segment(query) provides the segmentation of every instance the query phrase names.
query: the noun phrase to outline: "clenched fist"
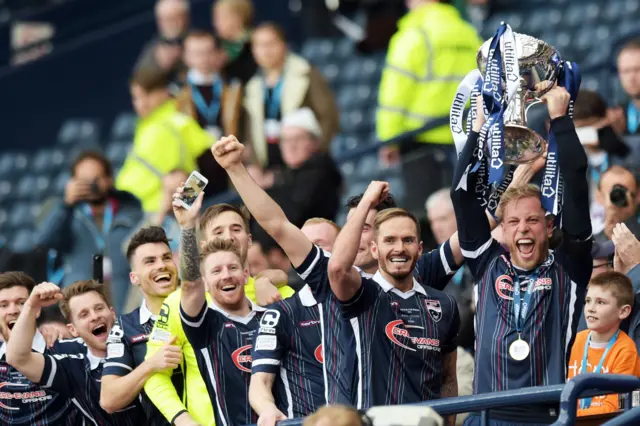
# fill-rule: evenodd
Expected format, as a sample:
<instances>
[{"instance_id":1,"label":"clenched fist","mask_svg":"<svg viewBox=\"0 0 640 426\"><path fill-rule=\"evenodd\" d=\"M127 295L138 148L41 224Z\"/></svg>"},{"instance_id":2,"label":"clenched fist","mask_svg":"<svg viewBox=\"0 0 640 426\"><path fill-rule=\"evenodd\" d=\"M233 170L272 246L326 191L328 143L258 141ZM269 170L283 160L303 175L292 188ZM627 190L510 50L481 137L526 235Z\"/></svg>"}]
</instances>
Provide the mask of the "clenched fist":
<instances>
[{"instance_id":1,"label":"clenched fist","mask_svg":"<svg viewBox=\"0 0 640 426\"><path fill-rule=\"evenodd\" d=\"M41 308L53 305L64 298L59 287L52 283L44 282L37 285L32 291L29 298L26 303L30 305L33 308Z\"/></svg>"},{"instance_id":2,"label":"clenched fist","mask_svg":"<svg viewBox=\"0 0 640 426\"><path fill-rule=\"evenodd\" d=\"M549 115L552 120L566 115L570 100L570 95L565 88L557 86L553 88L542 97L540 100L547 104Z\"/></svg>"},{"instance_id":3,"label":"clenched fist","mask_svg":"<svg viewBox=\"0 0 640 426\"><path fill-rule=\"evenodd\" d=\"M219 165L225 169L241 164L243 157L244 147L234 135L228 135L230 136L223 137L212 146L211 151Z\"/></svg>"}]
</instances>

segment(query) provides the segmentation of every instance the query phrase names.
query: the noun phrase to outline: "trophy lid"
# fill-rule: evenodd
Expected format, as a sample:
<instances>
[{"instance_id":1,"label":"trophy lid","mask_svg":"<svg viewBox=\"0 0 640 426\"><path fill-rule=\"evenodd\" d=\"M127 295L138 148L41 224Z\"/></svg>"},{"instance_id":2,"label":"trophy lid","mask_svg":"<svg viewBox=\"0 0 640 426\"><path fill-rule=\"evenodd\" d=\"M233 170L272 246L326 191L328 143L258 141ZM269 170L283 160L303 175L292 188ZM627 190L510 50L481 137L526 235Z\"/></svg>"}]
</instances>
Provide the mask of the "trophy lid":
<instances>
[{"instance_id":1,"label":"trophy lid","mask_svg":"<svg viewBox=\"0 0 640 426\"><path fill-rule=\"evenodd\" d=\"M518 33L514 33L516 44L516 54L518 61L521 80L526 86L526 89L531 92L536 97L542 96L545 92L552 88L558 76L559 67L561 60L559 52L553 47L544 41L525 34ZM486 68L487 60L491 42L491 39L485 41L478 51L477 56L477 61L478 67L484 76ZM535 86L543 81L547 81L551 84L545 85L543 89L536 92Z\"/></svg>"}]
</instances>

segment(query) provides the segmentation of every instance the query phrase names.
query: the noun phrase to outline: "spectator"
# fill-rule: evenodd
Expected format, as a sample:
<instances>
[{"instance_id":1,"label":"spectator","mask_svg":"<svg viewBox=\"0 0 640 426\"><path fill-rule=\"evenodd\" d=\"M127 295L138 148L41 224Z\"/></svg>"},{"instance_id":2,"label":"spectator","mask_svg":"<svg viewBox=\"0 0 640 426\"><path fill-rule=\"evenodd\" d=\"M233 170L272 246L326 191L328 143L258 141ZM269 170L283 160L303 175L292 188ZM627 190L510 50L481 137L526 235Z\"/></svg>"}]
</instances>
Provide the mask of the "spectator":
<instances>
[{"instance_id":1,"label":"spectator","mask_svg":"<svg viewBox=\"0 0 640 426\"><path fill-rule=\"evenodd\" d=\"M461 18L459 13L449 0L406 0L409 11L398 23L398 31L391 40L380 85L376 129L379 140L387 140L410 131L416 130L436 118L447 117L459 83L468 71L476 67L476 53L481 44L475 29ZM452 144L452 137L447 121L435 129L413 136L397 146L386 146L380 150L381 163L391 164L399 161L400 156L419 149L424 154L443 157L443 153L454 162L455 150ZM425 175L425 161L417 161L403 166L403 173L408 191L406 207L410 210L422 209L421 202L442 183L433 182L422 185L412 185L417 179L422 181ZM448 176L442 176L443 183L450 180L450 172L446 171ZM412 206L410 200L416 200L417 204Z\"/></svg>"},{"instance_id":2,"label":"spectator","mask_svg":"<svg viewBox=\"0 0 640 426\"><path fill-rule=\"evenodd\" d=\"M88 151L80 154L71 167L71 177L66 186L63 200L52 198L43 207L43 220L39 227L36 244L52 248L62 255L64 260L64 275L61 286L65 287L76 281L85 280L93 276L92 265L92 256L99 253L104 255L104 268L105 282L111 282L111 294L114 306L119 313L123 309L129 286L129 269L122 247L124 241L142 219L142 213L139 201L131 194L127 192L114 190L112 165L101 153Z\"/></svg>"},{"instance_id":3,"label":"spectator","mask_svg":"<svg viewBox=\"0 0 640 426\"><path fill-rule=\"evenodd\" d=\"M223 74L227 80L239 79L244 85L256 73L256 63L251 53L250 28L253 18L253 6L251 0L218 0L213 4L212 13L213 26L217 35L222 39L222 47L226 54L226 63L223 70Z\"/></svg>"},{"instance_id":4,"label":"spectator","mask_svg":"<svg viewBox=\"0 0 640 426\"><path fill-rule=\"evenodd\" d=\"M617 223L624 222L636 236L640 236L640 227L637 210L640 203L640 194L637 180L633 173L627 169L621 166L614 165L607 170L601 177L599 187L596 196L596 200L600 205L604 206L604 229L594 237L596 242L605 241L611 239L613 228Z\"/></svg>"},{"instance_id":5,"label":"spectator","mask_svg":"<svg viewBox=\"0 0 640 426\"><path fill-rule=\"evenodd\" d=\"M269 269L269 262L264 252L260 243L255 240L249 247L247 253L247 260L250 276L256 276L265 270Z\"/></svg>"},{"instance_id":6,"label":"spectator","mask_svg":"<svg viewBox=\"0 0 640 426\"><path fill-rule=\"evenodd\" d=\"M460 316L460 327L457 341L458 345L471 352L474 351L475 338L474 333L474 315L471 309L473 298L474 281L471 272L466 266L459 269L443 291L454 297L457 303ZM445 243L457 230L457 225L452 202L449 194L451 188L443 188L432 194L427 200L425 204L426 213L434 236L438 245Z\"/></svg>"},{"instance_id":7,"label":"spectator","mask_svg":"<svg viewBox=\"0 0 640 426\"><path fill-rule=\"evenodd\" d=\"M212 145L212 139L193 119L179 112L174 101L170 98L167 86L167 75L161 72L150 70L141 70L135 74L130 83L131 92L134 108L140 119L136 128L133 146L116 180L116 188L130 192L140 199L145 213L154 213L159 211L163 195L162 178L171 171L178 169L189 171L196 169L196 159Z\"/></svg>"},{"instance_id":8,"label":"spectator","mask_svg":"<svg viewBox=\"0 0 640 426\"><path fill-rule=\"evenodd\" d=\"M609 116L612 124L620 134L635 134L639 133L640 127L640 39L633 39L623 46L618 55L617 64L619 78L623 89L629 100L622 106L612 109Z\"/></svg>"},{"instance_id":9,"label":"spectator","mask_svg":"<svg viewBox=\"0 0 640 426\"><path fill-rule=\"evenodd\" d=\"M609 125L607 114L607 106L605 101L596 91L582 90L577 97L574 107L574 122L580 139L588 158L588 178L590 190L592 228L596 234L602 231L604 224L604 207L596 201L596 193L601 176L612 164L622 164L629 153L629 149Z\"/></svg>"},{"instance_id":10,"label":"spectator","mask_svg":"<svg viewBox=\"0 0 640 426\"><path fill-rule=\"evenodd\" d=\"M155 7L156 24L158 33L143 49L136 63L135 70L148 68L158 70L163 70L177 78L184 70L184 65L181 59L183 38L187 31L190 23L189 14L189 0L157 0Z\"/></svg>"},{"instance_id":11,"label":"spectator","mask_svg":"<svg viewBox=\"0 0 640 426\"><path fill-rule=\"evenodd\" d=\"M594 243L592 250L593 261L593 265L591 279L603 273L614 271L614 261L615 247L612 241L605 241L598 243Z\"/></svg>"},{"instance_id":12,"label":"spectator","mask_svg":"<svg viewBox=\"0 0 640 426\"><path fill-rule=\"evenodd\" d=\"M184 59L189 68L186 80L186 86L178 96L178 109L196 120L211 136L214 141L219 139L224 134L237 134L243 127L241 123L242 97L242 86L237 79L232 82L224 82L220 74L224 53L221 49L218 41L213 34L205 31L193 31L187 35L184 45L185 50ZM209 181L205 195L211 196L227 190L228 184L225 172L207 151L197 158L200 171Z\"/></svg>"},{"instance_id":13,"label":"spectator","mask_svg":"<svg viewBox=\"0 0 640 426\"><path fill-rule=\"evenodd\" d=\"M259 166L266 169L283 164L278 144L280 140L280 124L282 116L304 107L310 108L318 120L322 133L320 149L326 152L331 141L339 129L338 109L332 92L321 72L303 58L288 51L283 30L274 23L266 23L257 27L252 36L254 57L260 68L260 73L252 78L247 85L245 94L244 105L249 115L250 130L248 132L254 158Z\"/></svg>"}]
</instances>

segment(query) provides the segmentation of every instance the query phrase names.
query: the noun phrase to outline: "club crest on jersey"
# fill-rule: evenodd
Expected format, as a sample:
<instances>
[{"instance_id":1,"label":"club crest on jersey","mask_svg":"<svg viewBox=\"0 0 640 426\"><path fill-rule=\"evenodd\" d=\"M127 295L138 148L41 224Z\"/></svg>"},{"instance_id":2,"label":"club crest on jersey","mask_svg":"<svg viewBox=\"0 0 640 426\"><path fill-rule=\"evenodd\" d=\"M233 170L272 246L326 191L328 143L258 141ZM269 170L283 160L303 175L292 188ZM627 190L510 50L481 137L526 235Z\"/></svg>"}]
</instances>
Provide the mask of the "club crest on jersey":
<instances>
[{"instance_id":1,"label":"club crest on jersey","mask_svg":"<svg viewBox=\"0 0 640 426\"><path fill-rule=\"evenodd\" d=\"M315 350L314 353L314 355L316 359L319 363L323 364L323 347L321 343Z\"/></svg>"},{"instance_id":2,"label":"club crest on jersey","mask_svg":"<svg viewBox=\"0 0 640 426\"><path fill-rule=\"evenodd\" d=\"M252 358L251 353L252 345L246 345L237 349L233 352L231 356L234 363L239 370L250 373L251 369L246 366L247 364L250 368L252 362Z\"/></svg>"},{"instance_id":3,"label":"club crest on jersey","mask_svg":"<svg viewBox=\"0 0 640 426\"><path fill-rule=\"evenodd\" d=\"M431 317L435 322L439 322L441 320L442 316L442 310L441 306L440 301L436 300L432 300L428 299L429 300L425 300L425 306Z\"/></svg>"}]
</instances>

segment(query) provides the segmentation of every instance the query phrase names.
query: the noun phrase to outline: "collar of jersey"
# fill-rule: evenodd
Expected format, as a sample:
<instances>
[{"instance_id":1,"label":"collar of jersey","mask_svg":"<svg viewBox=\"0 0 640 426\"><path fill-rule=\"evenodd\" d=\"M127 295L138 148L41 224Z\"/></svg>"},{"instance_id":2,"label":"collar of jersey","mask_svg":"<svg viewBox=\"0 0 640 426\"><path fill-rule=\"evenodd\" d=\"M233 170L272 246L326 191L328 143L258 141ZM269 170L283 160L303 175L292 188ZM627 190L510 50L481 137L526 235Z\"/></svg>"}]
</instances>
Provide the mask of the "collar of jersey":
<instances>
[{"instance_id":1,"label":"collar of jersey","mask_svg":"<svg viewBox=\"0 0 640 426\"><path fill-rule=\"evenodd\" d=\"M232 321L241 323L246 325L252 320L256 312L262 312L266 311L266 309L255 304L251 300L247 298L249 302L251 309L250 313L247 316L243 317L228 313L220 307L212 300L209 305L210 308L219 312Z\"/></svg>"},{"instance_id":2,"label":"collar of jersey","mask_svg":"<svg viewBox=\"0 0 640 426\"><path fill-rule=\"evenodd\" d=\"M39 353L43 353L46 348L46 342L42 334L36 329L32 343L32 350L33 350ZM4 359L6 355L6 349L7 343L3 341L0 347L0 359Z\"/></svg>"},{"instance_id":3,"label":"collar of jersey","mask_svg":"<svg viewBox=\"0 0 640 426\"><path fill-rule=\"evenodd\" d=\"M155 315L149 310L146 304L146 301L143 299L142 303L139 310L139 321L140 325L146 324L150 319L154 319Z\"/></svg>"},{"instance_id":4,"label":"collar of jersey","mask_svg":"<svg viewBox=\"0 0 640 426\"><path fill-rule=\"evenodd\" d=\"M374 275L373 280L387 293L390 291L404 299L408 299L413 296L414 296L416 292L421 294L427 296L426 292L423 287L419 285L419 284L415 278L413 278L413 288L407 292L403 292L396 288L390 283L381 275L380 270Z\"/></svg>"},{"instance_id":5,"label":"collar of jersey","mask_svg":"<svg viewBox=\"0 0 640 426\"><path fill-rule=\"evenodd\" d=\"M98 357L93 354L88 346L87 345L86 356L90 363L90 367L92 371L99 367L99 366L103 361L104 363L104 358L102 358Z\"/></svg>"},{"instance_id":6,"label":"collar of jersey","mask_svg":"<svg viewBox=\"0 0 640 426\"><path fill-rule=\"evenodd\" d=\"M317 302L311 291L310 287L306 284L298 293L298 297L300 298L302 305L306 307L310 307L314 306L318 303Z\"/></svg>"}]
</instances>

